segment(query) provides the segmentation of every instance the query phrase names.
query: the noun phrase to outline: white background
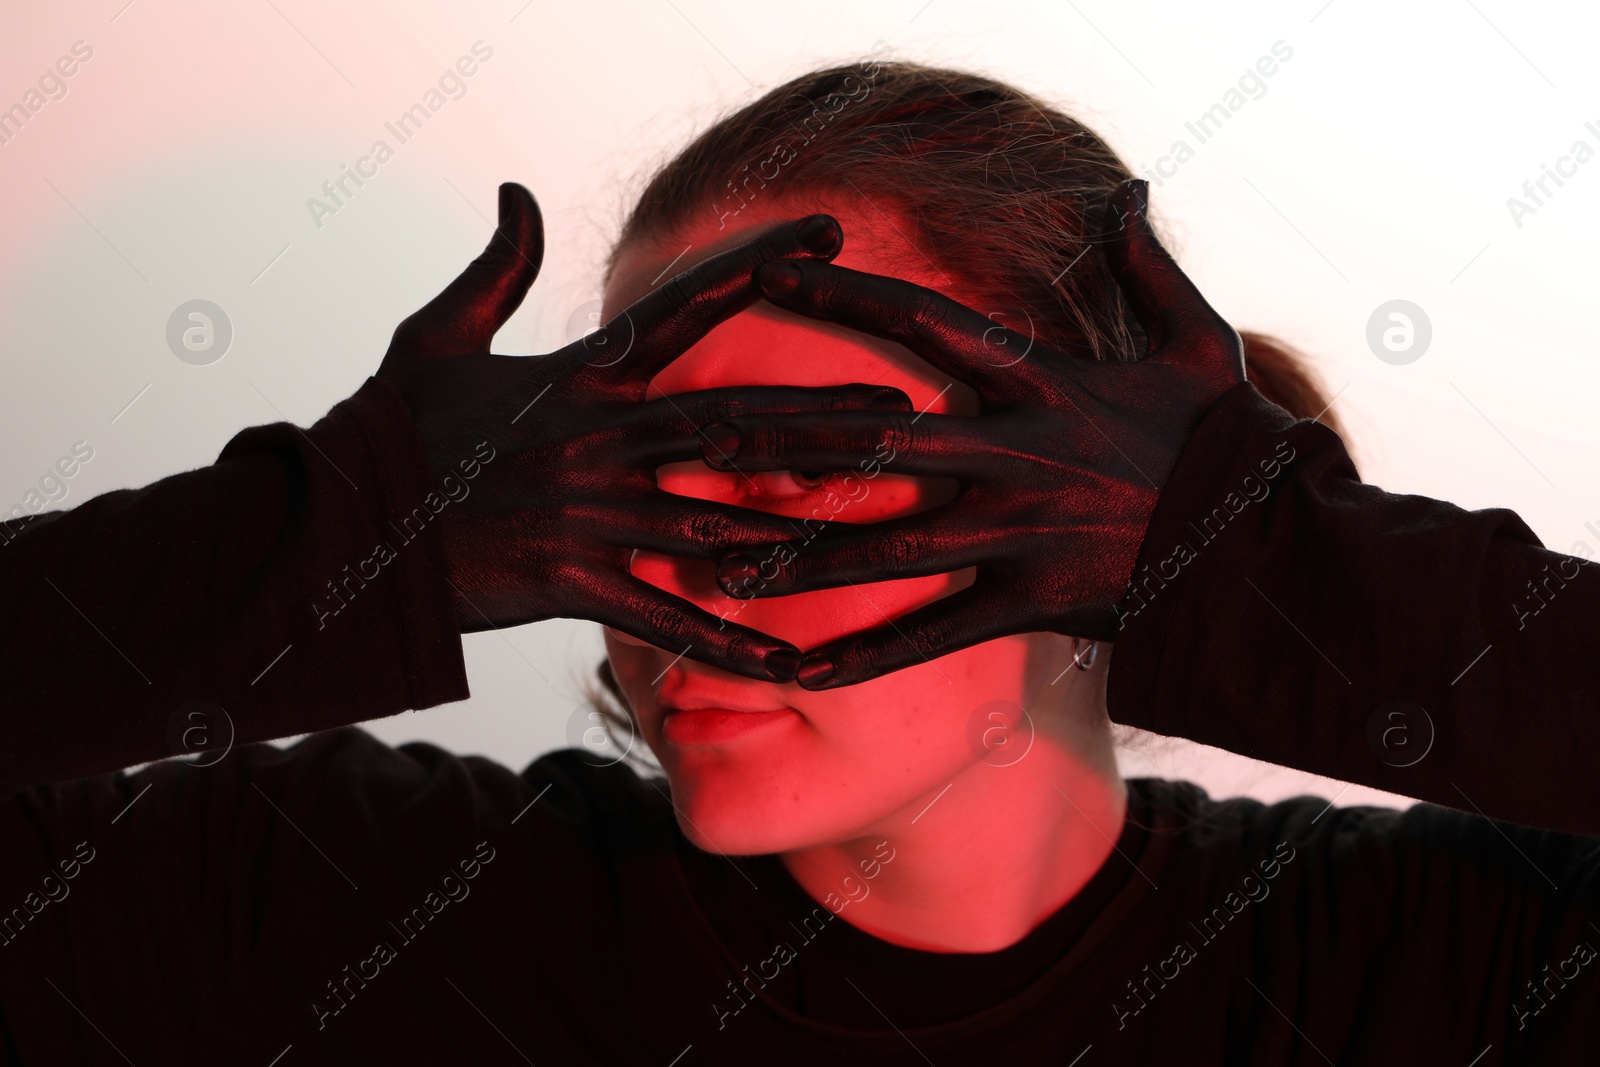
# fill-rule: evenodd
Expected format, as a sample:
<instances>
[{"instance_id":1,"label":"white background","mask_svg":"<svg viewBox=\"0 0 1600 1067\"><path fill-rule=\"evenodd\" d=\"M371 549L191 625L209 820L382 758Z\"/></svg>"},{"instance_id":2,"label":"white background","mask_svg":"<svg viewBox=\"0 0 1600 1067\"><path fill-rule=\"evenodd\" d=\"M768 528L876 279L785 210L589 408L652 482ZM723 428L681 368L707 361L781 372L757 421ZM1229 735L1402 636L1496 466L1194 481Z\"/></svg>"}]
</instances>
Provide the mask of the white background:
<instances>
[{"instance_id":1,"label":"white background","mask_svg":"<svg viewBox=\"0 0 1600 1067\"><path fill-rule=\"evenodd\" d=\"M1283 3L965 3L955 0L764 4L715 0L437 3L110 0L14 8L0 19L0 108L14 103L78 40L95 54L0 153L0 505L8 509L79 438L96 451L60 506L208 463L239 428L283 418L308 426L375 371L394 325L445 285L488 241L500 180L522 181L542 202L548 237L545 273L495 346L501 352L544 352L567 341L569 318L597 293L598 264L627 204L649 170L715 117L807 68L859 59L880 39L896 56L986 72L1038 93L1089 122L1139 171L1161 155L1278 40L1293 58L1151 198L1183 266L1235 326L1271 331L1316 354L1367 481L1472 507L1513 507L1550 546L1567 552L1600 517L1592 256L1600 209L1600 159L1586 164L1518 227L1505 202L1582 137L1599 150L1594 10L1586 5L1342 0ZM389 742L424 739L517 766L568 741L567 722L602 651L594 623L555 621L464 638L473 697L467 702L369 724ZM315 225L305 203L385 132L478 39L494 57L334 215ZM1219 793L1339 795L1342 786L1176 742L1130 760L1127 771L1193 778ZM224 307L237 332L230 352L210 367L180 363L165 346L165 321L178 304L200 296ZM1381 302L1414 300L1432 319L1433 346L1412 365L1387 365L1367 349L1366 320ZM1344 804L1379 796L1351 788Z\"/></svg>"}]
</instances>

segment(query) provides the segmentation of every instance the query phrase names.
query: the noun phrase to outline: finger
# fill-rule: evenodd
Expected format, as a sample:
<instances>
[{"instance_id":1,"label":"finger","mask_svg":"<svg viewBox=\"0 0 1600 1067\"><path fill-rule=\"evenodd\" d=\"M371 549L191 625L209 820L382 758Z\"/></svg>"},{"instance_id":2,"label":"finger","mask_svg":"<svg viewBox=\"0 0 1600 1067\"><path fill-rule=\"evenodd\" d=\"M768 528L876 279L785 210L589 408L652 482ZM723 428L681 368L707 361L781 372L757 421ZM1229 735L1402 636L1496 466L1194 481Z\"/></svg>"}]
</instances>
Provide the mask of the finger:
<instances>
[{"instance_id":1,"label":"finger","mask_svg":"<svg viewBox=\"0 0 1600 1067\"><path fill-rule=\"evenodd\" d=\"M1148 187L1144 179L1130 179L1119 184L1108 200L1107 218L1113 233L1103 249L1110 270L1150 338L1146 359L1195 366L1230 361L1237 361L1242 381L1242 346L1236 332L1209 304L1156 237L1148 221Z\"/></svg>"},{"instance_id":2,"label":"finger","mask_svg":"<svg viewBox=\"0 0 1600 1067\"><path fill-rule=\"evenodd\" d=\"M720 420L704 427L699 442L704 463L719 471L807 470L826 471L884 470L913 475L949 476L978 482L1002 451L980 430L978 418L893 412L882 413L856 411L750 415Z\"/></svg>"},{"instance_id":3,"label":"finger","mask_svg":"<svg viewBox=\"0 0 1600 1067\"><path fill-rule=\"evenodd\" d=\"M750 414L811 411L912 410L911 398L898 388L860 383L822 387L771 386L732 386L675 394L628 407L618 424L629 431L630 443L624 450L627 462L652 466L700 458L698 439L703 425L725 419Z\"/></svg>"},{"instance_id":4,"label":"finger","mask_svg":"<svg viewBox=\"0 0 1600 1067\"><path fill-rule=\"evenodd\" d=\"M832 258L843 245L842 229L832 215L818 214L772 227L752 239L678 273L570 347L585 365L606 370L604 380L617 390L633 392L722 321L753 303L759 295L754 283L754 272L763 262L782 257Z\"/></svg>"},{"instance_id":5,"label":"finger","mask_svg":"<svg viewBox=\"0 0 1600 1067\"><path fill-rule=\"evenodd\" d=\"M946 573L992 560L996 536L991 527L973 530L960 523L957 512L939 509L888 522L831 526L802 545L791 542L757 547L724 555L717 565L717 581L725 594L741 599L766 598L813 590Z\"/></svg>"},{"instance_id":6,"label":"finger","mask_svg":"<svg viewBox=\"0 0 1600 1067\"><path fill-rule=\"evenodd\" d=\"M426 350L451 354L488 353L494 335L520 305L538 274L543 254L542 216L532 194L519 183L507 182L499 186L499 225L483 252L435 298L400 324L394 337L425 346Z\"/></svg>"},{"instance_id":7,"label":"finger","mask_svg":"<svg viewBox=\"0 0 1600 1067\"><path fill-rule=\"evenodd\" d=\"M716 616L631 575L619 575L599 588L586 617L661 648L747 677L780 682L792 680L801 656L793 645Z\"/></svg>"},{"instance_id":8,"label":"finger","mask_svg":"<svg viewBox=\"0 0 1600 1067\"><path fill-rule=\"evenodd\" d=\"M644 500L573 502L569 508L585 508L597 541L622 547L643 549L678 556L711 560L731 550L765 545L804 536L805 530L799 518L676 495L662 491L652 491Z\"/></svg>"},{"instance_id":9,"label":"finger","mask_svg":"<svg viewBox=\"0 0 1600 1067\"><path fill-rule=\"evenodd\" d=\"M756 274L762 295L771 303L805 316L832 322L900 343L944 372L970 384L986 399L1008 402L1037 392L1046 379L1039 361L1050 349L1031 338L1011 331L981 313L931 289L907 281L816 262L786 261L763 266Z\"/></svg>"},{"instance_id":10,"label":"finger","mask_svg":"<svg viewBox=\"0 0 1600 1067\"><path fill-rule=\"evenodd\" d=\"M914 610L886 625L858 632L805 652L797 679L805 690L822 690L857 684L906 667L919 665L986 640L1028 631L1028 623L1015 616L1000 594L974 585Z\"/></svg>"}]
</instances>

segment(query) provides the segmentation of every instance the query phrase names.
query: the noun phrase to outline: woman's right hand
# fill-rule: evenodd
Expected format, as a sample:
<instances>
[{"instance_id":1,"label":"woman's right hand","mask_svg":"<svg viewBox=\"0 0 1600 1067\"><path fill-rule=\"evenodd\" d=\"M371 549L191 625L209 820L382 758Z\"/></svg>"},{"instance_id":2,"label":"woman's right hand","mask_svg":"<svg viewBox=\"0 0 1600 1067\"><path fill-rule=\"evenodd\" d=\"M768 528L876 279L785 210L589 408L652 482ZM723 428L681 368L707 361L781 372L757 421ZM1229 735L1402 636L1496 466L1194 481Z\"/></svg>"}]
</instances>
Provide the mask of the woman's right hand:
<instances>
[{"instance_id":1,"label":"woman's right hand","mask_svg":"<svg viewBox=\"0 0 1600 1067\"><path fill-rule=\"evenodd\" d=\"M1122 182L1108 199L1108 230L1101 247L1109 270L1151 339L1147 354L1137 362L1088 359L1087 347L1057 350L1012 332L939 292L901 280L818 263L773 264L759 271L766 299L783 308L900 343L940 370L973 386L983 407L977 416L840 413L738 417L706 428L704 461L719 470L734 456L741 470L848 470L871 456L887 472L959 478L961 494L936 509L875 524L826 530L800 552L777 545L720 559L717 578L728 595L762 597L977 568L972 584L898 618L807 651L798 682L809 690L850 685L996 637L1042 631L1114 641L1140 549L1159 495L1185 443L1209 406L1245 380L1241 339L1176 265L1149 225L1144 181ZM762 559L783 561L771 575L758 565Z\"/></svg>"},{"instance_id":2,"label":"woman's right hand","mask_svg":"<svg viewBox=\"0 0 1600 1067\"><path fill-rule=\"evenodd\" d=\"M491 338L521 303L539 270L544 245L539 209L524 186L501 184L499 228L484 252L440 295L400 324L376 376L393 383L413 413L432 470L449 498L438 511L463 633L559 617L589 619L738 674L767 680L792 681L801 656L793 645L720 618L629 574L634 548L696 558L793 536L792 524L782 516L673 495L657 489L653 472L663 464L700 458L698 427L726 416L811 410L910 409L910 399L898 390L862 384L824 388L740 387L686 393L643 402L650 378L718 324L760 297L752 276L761 263L783 257L829 260L842 246L842 229L826 214L781 224L670 279L588 336L542 357L515 357L489 353Z\"/></svg>"}]
</instances>

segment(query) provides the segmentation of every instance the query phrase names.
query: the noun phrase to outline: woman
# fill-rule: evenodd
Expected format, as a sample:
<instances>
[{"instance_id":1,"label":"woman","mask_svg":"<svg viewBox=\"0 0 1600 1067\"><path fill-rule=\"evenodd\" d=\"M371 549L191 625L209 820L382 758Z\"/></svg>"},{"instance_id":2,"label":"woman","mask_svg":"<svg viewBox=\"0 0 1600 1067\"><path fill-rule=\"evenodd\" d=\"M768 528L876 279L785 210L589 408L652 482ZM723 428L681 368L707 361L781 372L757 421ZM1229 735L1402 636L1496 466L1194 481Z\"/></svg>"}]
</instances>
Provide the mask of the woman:
<instances>
[{"instance_id":1,"label":"woman","mask_svg":"<svg viewBox=\"0 0 1600 1067\"><path fill-rule=\"evenodd\" d=\"M1237 342L1160 251L1121 163L1080 125L1005 86L954 72L878 63L808 75L720 123L649 189L618 246L601 333L544 361L489 356L487 343L524 294L541 251L531 200L503 188L501 242L398 334L375 380L304 435L281 425L241 433L213 466L35 522L7 546L5 660L23 695L7 703L4 889L24 907L6 933L0 995L7 1054L18 1062L937 1062L1143 1062L1178 1050L1201 1062L1545 1062L1594 1047L1592 805L1574 773L1593 765L1594 668L1571 657L1600 588L1576 559L1544 551L1514 516L1387 494L1357 482L1334 432L1288 415L1241 379ZM522 772L333 726L466 695L456 631L567 614L603 621L613 674L668 782L556 752ZM1107 713L1116 719L1440 801L1566 832L1541 831L1426 804L1402 813L1314 802L1211 801L1196 786L1117 776ZM83 777L181 747L188 723L221 724L220 705L243 741L322 730L288 752L243 743L218 759ZM1433 714L1437 735L1421 760L1397 753L1385 704L1405 699ZM734 175L754 150L761 195L711 203L673 175ZM1538 609L1510 619L1479 610L1540 572L1555 566ZM995 197L949 179L988 160L1003 184ZM823 205L844 225L844 249L825 221L787 222ZM770 151L773 131L811 135L791 156ZM680 250L692 271L650 289ZM1493 646L1452 681L1456 654ZM407 509L446 477L447 500ZM831 524L807 524L821 489ZM668 501L641 482L658 465ZM1526 730L1533 699L1549 729Z\"/></svg>"}]
</instances>

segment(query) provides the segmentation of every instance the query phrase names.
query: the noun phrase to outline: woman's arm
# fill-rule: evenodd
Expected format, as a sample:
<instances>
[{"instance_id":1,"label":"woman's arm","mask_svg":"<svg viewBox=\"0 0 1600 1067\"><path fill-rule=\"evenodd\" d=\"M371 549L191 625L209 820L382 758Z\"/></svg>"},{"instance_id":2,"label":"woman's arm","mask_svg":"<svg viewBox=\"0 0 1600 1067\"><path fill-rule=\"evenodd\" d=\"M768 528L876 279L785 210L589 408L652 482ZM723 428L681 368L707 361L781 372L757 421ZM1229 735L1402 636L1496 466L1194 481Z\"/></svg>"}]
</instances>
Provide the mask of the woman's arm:
<instances>
[{"instance_id":1,"label":"woman's arm","mask_svg":"<svg viewBox=\"0 0 1600 1067\"><path fill-rule=\"evenodd\" d=\"M640 404L649 376L755 297L753 270L772 256L832 255L840 235L825 215L780 226L674 277L606 325L604 339L535 358L491 357L487 343L532 282L538 228L531 197L502 194L501 232L459 280L400 328L379 372L307 431L285 423L247 429L227 444L215 464L0 529L0 668L11 683L0 706L0 961L0 1030L5 1048L30 1062L80 1062L101 1054L109 1032L136 1062L240 1062L223 1045L269 1062L343 1010L332 983L348 963L374 966L374 942L424 903L423 919L503 846L497 881L477 882L460 943L499 948L497 986L528 974L506 949L504 914L567 914L608 898L577 788L565 781L544 798L561 760L541 761L521 777L478 757L455 758L429 745L384 746L347 723L467 697L460 615L481 603L495 625L639 609L614 623L639 636L708 632L693 656L747 669L778 642L647 587L634 597L605 566L638 545L700 555L790 529L781 517L657 493L656 466L698 454L694 428L726 412L911 406L903 392L872 386L713 389ZM458 945L439 933L405 955L415 961L383 987L402 1005L438 996L439 960ZM249 742L301 732L316 734L287 751ZM580 951L593 949L591 925L570 923ZM193 763L160 758L187 751L202 756ZM567 943L539 935L558 957ZM119 768L157 760L131 776Z\"/></svg>"},{"instance_id":2,"label":"woman's arm","mask_svg":"<svg viewBox=\"0 0 1600 1067\"><path fill-rule=\"evenodd\" d=\"M308 431L283 422L240 432L213 465L0 528L0 665L13 684L0 700L0 791L103 772L219 743L238 744L324 729L468 696L459 633L556 617L591 618L727 669L768 678L773 663L791 679L799 656L793 646L724 620L629 575L626 562L635 546L693 556L788 535L791 526L779 516L673 496L654 486L655 467L699 455L696 427L727 412L911 407L903 392L862 384L827 389L727 388L642 403L649 377L724 319L756 300L753 271L773 257L829 257L840 247L838 223L823 214L779 225L668 280L590 336L536 359L490 354L489 343L535 280L543 233L531 194L509 182L501 188L501 224L485 252L433 301L401 324L377 374Z\"/></svg>"},{"instance_id":3,"label":"woman's arm","mask_svg":"<svg viewBox=\"0 0 1600 1067\"><path fill-rule=\"evenodd\" d=\"M876 443L883 470L961 478L963 494L935 511L821 535L799 552L764 551L783 562L776 575L742 587L723 582L730 595L762 596L977 567L974 584L887 624L807 651L799 682L808 689L848 685L997 636L1046 631L1115 641L1107 704L1115 720L1461 809L1568 831L1600 833L1600 801L1587 776L1600 762L1600 662L1591 654L1600 607L1600 574L1577 558L1547 551L1511 511L1475 511L1361 484L1335 432L1311 420L1296 421L1244 382L1239 341L1157 241L1145 218L1142 182L1128 181L1111 198L1116 226L1102 246L1108 265L1153 342L1137 363L1084 359L1002 330L981 314L922 286L816 263L763 269L764 295L784 308L896 340L977 390L985 408L979 416L841 414L734 418L740 468L850 469ZM738 553L720 561L732 576Z\"/></svg>"},{"instance_id":4,"label":"woman's arm","mask_svg":"<svg viewBox=\"0 0 1600 1067\"><path fill-rule=\"evenodd\" d=\"M230 440L213 465L166 478L140 489L107 492L71 510L6 523L0 553L0 672L11 682L0 702L0 781L11 787L81 777L179 753L192 701L210 701L231 720L235 744L313 731L467 697L468 689L438 524L422 504L433 488L416 430L401 396L381 379L371 379L306 431L284 422L246 429ZM376 567L375 548L393 545L393 560Z\"/></svg>"},{"instance_id":5,"label":"woman's arm","mask_svg":"<svg viewBox=\"0 0 1600 1067\"><path fill-rule=\"evenodd\" d=\"M1569 832L1600 833L1600 799L1589 783L1600 758L1600 658L1593 654L1600 615L1600 572L1584 559L1547 550L1515 514L1503 509L1468 511L1439 500L1391 493L1360 482L1337 434L1313 420L1296 420L1246 384L1231 390L1209 411L1182 453L1154 512L1125 600L1108 685L1108 705L1115 720L1471 812Z\"/></svg>"}]
</instances>

